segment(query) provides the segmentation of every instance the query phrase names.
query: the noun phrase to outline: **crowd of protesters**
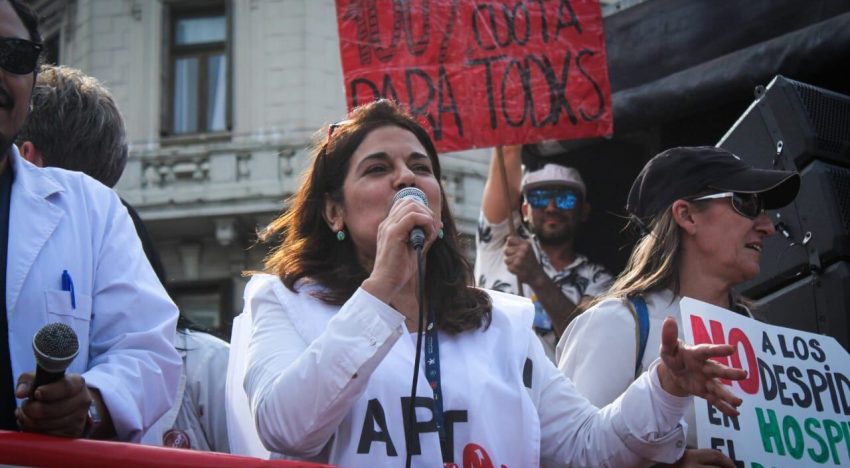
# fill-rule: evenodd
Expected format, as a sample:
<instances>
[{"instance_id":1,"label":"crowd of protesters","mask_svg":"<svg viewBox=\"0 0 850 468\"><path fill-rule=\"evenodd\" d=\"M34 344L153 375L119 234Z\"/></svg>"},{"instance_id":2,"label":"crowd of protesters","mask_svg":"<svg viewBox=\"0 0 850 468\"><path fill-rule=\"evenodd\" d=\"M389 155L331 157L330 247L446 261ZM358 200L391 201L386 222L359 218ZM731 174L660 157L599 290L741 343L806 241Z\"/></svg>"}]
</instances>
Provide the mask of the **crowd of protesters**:
<instances>
[{"instance_id":1,"label":"crowd of protesters","mask_svg":"<svg viewBox=\"0 0 850 468\"><path fill-rule=\"evenodd\" d=\"M350 466L466 464L470 445L496 464L510 466L647 466L655 464L734 466L720 451L696 448L691 397L702 397L730 416L741 402L719 379L741 379L746 374L710 359L733 353L731 345L710 345L699 350L683 343L679 300L690 297L750 316L750 303L731 288L758 275L763 241L775 231L764 210L782 207L794 199L801 183L798 173L753 168L733 154L715 147L678 147L660 153L646 164L629 192L625 207L641 234L624 271L616 277L575 250L575 240L591 209L586 182L576 169L551 163L523 171L521 147L508 147L491 164L482 199L474 270L462 253L459 234L442 185L439 158L428 132L399 106L383 99L354 109L344 120L320 130L303 181L282 213L260 236L273 247L245 290L244 321L233 331L245 337L233 349L183 316L165 291L167 275L139 215L112 190L125 167L128 151L123 119L109 91L97 80L71 68L38 64L43 47L35 14L23 0L0 0L0 266L0 340L0 424L4 430L229 452L236 432L251 432L274 458L291 458ZM46 323L61 322L75 331L80 349L67 371L55 381L37 384L32 338ZM242 406L226 404L225 373L244 391ZM636 340L640 311L645 309L649 328L646 350Z\"/></svg>"}]
</instances>

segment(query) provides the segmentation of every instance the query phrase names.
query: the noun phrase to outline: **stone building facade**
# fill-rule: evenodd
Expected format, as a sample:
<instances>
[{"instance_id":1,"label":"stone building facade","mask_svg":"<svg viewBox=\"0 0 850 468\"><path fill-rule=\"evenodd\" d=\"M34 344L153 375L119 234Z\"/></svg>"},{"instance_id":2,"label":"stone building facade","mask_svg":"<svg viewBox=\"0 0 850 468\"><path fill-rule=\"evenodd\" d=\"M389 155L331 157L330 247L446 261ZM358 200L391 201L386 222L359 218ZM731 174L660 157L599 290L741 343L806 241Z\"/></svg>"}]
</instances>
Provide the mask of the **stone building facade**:
<instances>
[{"instance_id":1,"label":"stone building facade","mask_svg":"<svg viewBox=\"0 0 850 468\"><path fill-rule=\"evenodd\" d=\"M241 310L245 271L260 269L266 248L254 245L257 231L285 208L285 200L297 186L306 162L311 135L321 126L340 119L346 110L333 0L42 0L34 2L44 18L43 30L50 60L77 68L100 79L111 89L125 118L130 144L130 160L116 190L141 213L157 245L167 271L169 290L181 309L196 321L227 333L231 318ZM489 156L487 149L443 155L444 184L472 255L472 244Z\"/></svg>"}]
</instances>

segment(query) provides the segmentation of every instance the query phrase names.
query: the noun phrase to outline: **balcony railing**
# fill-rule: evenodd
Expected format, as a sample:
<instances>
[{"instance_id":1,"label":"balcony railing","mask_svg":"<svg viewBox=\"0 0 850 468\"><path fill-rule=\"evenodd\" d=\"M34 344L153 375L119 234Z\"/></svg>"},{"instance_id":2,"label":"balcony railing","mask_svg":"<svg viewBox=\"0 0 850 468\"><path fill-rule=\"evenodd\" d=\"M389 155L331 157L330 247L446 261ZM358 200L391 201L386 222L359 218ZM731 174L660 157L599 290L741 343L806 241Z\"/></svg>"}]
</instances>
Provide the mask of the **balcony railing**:
<instances>
[{"instance_id":1,"label":"balcony railing","mask_svg":"<svg viewBox=\"0 0 850 468\"><path fill-rule=\"evenodd\" d=\"M304 146L270 142L235 143L230 141L195 145L167 146L151 149L133 149L125 172L117 188L123 197L140 211L145 219L167 219L180 217L213 215L217 216L280 211L283 200L296 190L309 158L308 149ZM488 164L486 150L473 153L458 153L441 156L444 188L462 233L474 236L480 205L480 200Z\"/></svg>"}]
</instances>

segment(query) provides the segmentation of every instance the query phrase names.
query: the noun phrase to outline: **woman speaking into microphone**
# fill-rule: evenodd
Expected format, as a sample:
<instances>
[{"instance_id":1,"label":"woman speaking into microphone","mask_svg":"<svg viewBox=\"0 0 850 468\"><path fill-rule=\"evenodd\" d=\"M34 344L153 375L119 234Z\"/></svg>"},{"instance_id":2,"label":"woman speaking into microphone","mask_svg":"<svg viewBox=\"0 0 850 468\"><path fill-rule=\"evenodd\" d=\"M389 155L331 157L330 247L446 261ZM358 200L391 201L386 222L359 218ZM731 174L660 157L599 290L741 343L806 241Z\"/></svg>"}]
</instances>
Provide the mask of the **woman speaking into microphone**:
<instances>
[{"instance_id":1,"label":"woman speaking into microphone","mask_svg":"<svg viewBox=\"0 0 850 468\"><path fill-rule=\"evenodd\" d=\"M611 405L597 410L548 359L532 330L533 306L526 299L473 288L471 270L459 247L457 230L441 184L441 172L436 150L426 131L393 103L383 100L355 109L345 121L332 125L315 147L312 162L285 213L268 226L264 238L278 243L265 262L266 273L254 275L245 290L245 307L253 322L248 349L234 348L231 353L248 353L244 385L261 442L276 455L326 462L343 466L510 466L641 466L674 461L682 455L685 435L680 422L693 394L705 397L729 415L740 402L717 379L742 379L745 371L725 367L707 358L732 354L729 346L688 347L678 340L675 321L664 323L660 357ZM411 247L410 236L415 227L423 230L423 247ZM417 188L413 196L396 196L404 188Z\"/></svg>"}]
</instances>

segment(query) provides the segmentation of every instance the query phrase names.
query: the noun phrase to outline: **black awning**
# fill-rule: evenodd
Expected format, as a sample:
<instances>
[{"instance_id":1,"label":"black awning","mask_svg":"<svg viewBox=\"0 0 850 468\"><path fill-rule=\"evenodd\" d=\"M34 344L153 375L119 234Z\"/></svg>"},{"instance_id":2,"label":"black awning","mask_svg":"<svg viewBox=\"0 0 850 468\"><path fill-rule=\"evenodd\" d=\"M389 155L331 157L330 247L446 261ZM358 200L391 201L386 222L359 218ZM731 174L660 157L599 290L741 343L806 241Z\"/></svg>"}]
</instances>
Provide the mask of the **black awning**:
<instances>
[{"instance_id":1,"label":"black awning","mask_svg":"<svg viewBox=\"0 0 850 468\"><path fill-rule=\"evenodd\" d=\"M654 125L710 109L741 98L751 98L754 86L766 84L777 74L846 93L848 84L847 73L850 69L850 13L845 13L801 29L761 42L643 84L613 92L613 103L616 133L647 125ZM844 89L836 88L835 83L844 83ZM677 53L686 54L686 49Z\"/></svg>"}]
</instances>

